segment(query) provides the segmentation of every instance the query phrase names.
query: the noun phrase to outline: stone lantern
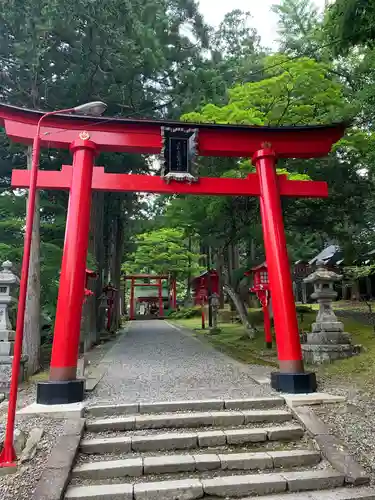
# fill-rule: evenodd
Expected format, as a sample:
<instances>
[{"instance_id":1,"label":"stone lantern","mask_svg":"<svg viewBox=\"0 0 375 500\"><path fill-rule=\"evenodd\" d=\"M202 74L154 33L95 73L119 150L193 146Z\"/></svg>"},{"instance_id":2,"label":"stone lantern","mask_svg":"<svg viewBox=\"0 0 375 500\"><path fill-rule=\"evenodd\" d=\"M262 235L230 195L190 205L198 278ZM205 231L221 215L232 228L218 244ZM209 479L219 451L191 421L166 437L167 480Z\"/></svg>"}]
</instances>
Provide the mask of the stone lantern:
<instances>
[{"instance_id":1,"label":"stone lantern","mask_svg":"<svg viewBox=\"0 0 375 500\"><path fill-rule=\"evenodd\" d=\"M19 279L12 271L12 262L6 261L2 264L0 272L0 390L8 391L10 382L14 347L15 332L12 327L9 317L9 305L16 300L11 295L12 289L19 285ZM25 355L21 361L21 370L20 379L23 381L25 365L27 358Z\"/></svg>"},{"instance_id":2,"label":"stone lantern","mask_svg":"<svg viewBox=\"0 0 375 500\"><path fill-rule=\"evenodd\" d=\"M11 289L20 282L17 276L12 273L12 264L10 261L6 261L2 264L2 268L0 272L0 342L6 342L13 339L14 333L9 318L8 306L15 301L11 295ZM2 345L0 343L0 356L4 354L4 349L1 349Z\"/></svg>"},{"instance_id":3,"label":"stone lantern","mask_svg":"<svg viewBox=\"0 0 375 500\"><path fill-rule=\"evenodd\" d=\"M332 308L332 301L336 299L337 293L334 289L334 284L342 280L342 276L332 271L328 270L322 261L317 261L317 270L304 279L304 283L311 283L314 287L314 291L310 296L319 303L319 310L315 321L312 325L312 332L307 334L307 342L302 347L305 361L309 363L316 363L331 362L337 359L346 358L358 353L360 346L353 346L351 340L350 334L345 332L343 323L338 320Z\"/></svg>"}]
</instances>

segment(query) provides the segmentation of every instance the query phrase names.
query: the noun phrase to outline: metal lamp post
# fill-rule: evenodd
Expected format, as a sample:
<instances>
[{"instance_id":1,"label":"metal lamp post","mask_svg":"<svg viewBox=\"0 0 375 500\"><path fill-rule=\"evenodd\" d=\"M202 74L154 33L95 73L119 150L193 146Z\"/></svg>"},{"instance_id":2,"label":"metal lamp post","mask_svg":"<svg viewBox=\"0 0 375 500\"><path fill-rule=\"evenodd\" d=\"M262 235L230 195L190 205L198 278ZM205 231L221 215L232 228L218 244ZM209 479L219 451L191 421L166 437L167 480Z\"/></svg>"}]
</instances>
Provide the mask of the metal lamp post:
<instances>
[{"instance_id":1,"label":"metal lamp post","mask_svg":"<svg viewBox=\"0 0 375 500\"><path fill-rule=\"evenodd\" d=\"M32 160L29 195L28 199L22 265L16 325L16 329L12 369L6 431L3 449L0 455L0 467L12 467L16 466L16 455L13 444L15 418L17 399L17 394L23 338L26 302L29 272L29 267L32 238L32 233L36 201L37 182L41 141L40 132L42 123L46 118L56 114L71 113L99 116L106 110L106 104L100 101L94 101L70 108L48 112L41 116L38 122L35 136L33 141Z\"/></svg>"}]
</instances>

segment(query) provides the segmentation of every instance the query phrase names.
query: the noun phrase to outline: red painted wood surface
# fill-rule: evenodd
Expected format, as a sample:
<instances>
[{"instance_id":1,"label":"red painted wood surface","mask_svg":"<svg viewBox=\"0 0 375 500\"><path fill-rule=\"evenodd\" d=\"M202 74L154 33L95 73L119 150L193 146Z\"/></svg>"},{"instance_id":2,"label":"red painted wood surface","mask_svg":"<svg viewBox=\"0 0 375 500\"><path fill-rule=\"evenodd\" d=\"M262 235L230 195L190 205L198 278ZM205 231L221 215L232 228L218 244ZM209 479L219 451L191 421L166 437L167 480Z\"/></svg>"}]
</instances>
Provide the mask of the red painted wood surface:
<instances>
[{"instance_id":1,"label":"red painted wood surface","mask_svg":"<svg viewBox=\"0 0 375 500\"><path fill-rule=\"evenodd\" d=\"M324 126L292 127L268 127L198 124L175 122L164 122L152 120L135 120L119 118L97 117L85 117L66 115L55 115L44 122L41 131L42 145L46 147L68 149L70 144L77 138L80 132L87 131L90 135L90 140L96 143L99 150L104 151L129 152L143 154L157 154L161 152L162 144L162 127L167 126L187 128L195 128L199 129L198 146L198 155L203 156L250 157L258 150L264 147L264 143L269 143L279 158L310 158L324 156L330 152L333 143L337 142L344 135L346 124ZM0 104L0 121L5 127L8 137L14 141L30 145L35 135L38 120L43 113L11 106Z\"/></svg>"},{"instance_id":2,"label":"red painted wood surface","mask_svg":"<svg viewBox=\"0 0 375 500\"><path fill-rule=\"evenodd\" d=\"M78 140L72 147L74 158L74 177L70 194L67 217L69 230L66 231L59 287L50 370L50 380L70 380L72 376L72 370L76 371L83 301L86 277L86 263L89 238L91 195L91 190L90 186L96 149L95 144L90 141L84 141Z\"/></svg>"},{"instance_id":3,"label":"red painted wood surface","mask_svg":"<svg viewBox=\"0 0 375 500\"><path fill-rule=\"evenodd\" d=\"M137 174L121 174L105 173L103 167L94 167L92 189L100 191L127 192L149 192L165 194L175 194L173 193L200 195L247 196L260 196L259 178L257 174L249 174L246 179L230 178L201 177L197 183L190 184L173 181L167 184L162 177ZM286 175L277 175L280 195L295 197L328 197L327 183L322 181L300 181L288 180ZM72 167L64 164L61 171L46 171L40 170L38 174L38 189L70 189L72 176ZM29 186L30 180L30 170L12 170L12 188L25 188Z\"/></svg>"},{"instance_id":4,"label":"red painted wood surface","mask_svg":"<svg viewBox=\"0 0 375 500\"><path fill-rule=\"evenodd\" d=\"M275 166L276 162L275 154L272 150L267 149L259 151L255 156L254 160L261 182L261 216L269 282L272 295L272 304L279 362L281 371L285 371L284 364L290 369L293 364L296 368L292 371L298 372L303 367L302 358L302 353L291 278L280 197Z\"/></svg>"}]
</instances>

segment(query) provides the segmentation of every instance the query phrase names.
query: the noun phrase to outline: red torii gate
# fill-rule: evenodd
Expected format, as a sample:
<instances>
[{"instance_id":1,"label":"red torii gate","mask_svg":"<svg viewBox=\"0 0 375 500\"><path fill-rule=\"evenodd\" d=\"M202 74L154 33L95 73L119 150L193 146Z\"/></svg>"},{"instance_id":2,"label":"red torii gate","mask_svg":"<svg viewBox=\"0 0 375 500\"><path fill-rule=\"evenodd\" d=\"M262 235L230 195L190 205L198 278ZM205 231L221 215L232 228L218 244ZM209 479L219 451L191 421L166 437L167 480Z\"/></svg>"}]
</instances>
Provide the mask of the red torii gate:
<instances>
[{"instance_id":1,"label":"red torii gate","mask_svg":"<svg viewBox=\"0 0 375 500\"><path fill-rule=\"evenodd\" d=\"M130 293L130 304L129 317L132 321L135 317L134 304L134 288L139 286L140 287L158 287L159 317L162 318L164 314L163 304L162 289L162 282L164 279L168 280L170 276L166 275L140 274L132 274L130 275L125 275L123 276L125 284L127 280L131 280ZM174 279L172 282L172 307L176 308L176 283ZM157 284L153 283L135 283L135 279L145 279L156 280L159 282Z\"/></svg>"},{"instance_id":2,"label":"red torii gate","mask_svg":"<svg viewBox=\"0 0 375 500\"><path fill-rule=\"evenodd\" d=\"M274 311L274 319L280 371L271 375L272 388L287 392L310 392L316 390L315 374L304 372L280 200L280 196L307 197L327 197L328 193L326 182L292 181L285 176L276 176L276 158L309 158L325 156L331 151L332 144L341 138L345 130L345 124L325 126L291 127L263 127L218 125L115 118L97 118L57 114L46 119L41 129L42 146L56 148L71 149L73 156L73 166L63 165L61 171L39 171L37 185L39 189L70 189L68 214L60 281L49 382L38 383L37 403L54 404L82 401L84 393L83 381L76 379L80 323L85 281L85 268L89 231L91 190L150 192L172 194L259 196L265 246ZM170 127L183 134L194 129L197 134L197 155L204 156L252 157L257 173L247 175L247 179L229 178L199 178L191 182L167 181L160 176L125 174L106 174L103 167L94 166L94 159L99 151L129 152L143 154L160 154L163 147L163 130ZM37 129L37 123L43 113L0 104L0 119L10 140L31 145ZM30 171L14 170L11 185L16 188L27 188L30 183Z\"/></svg>"}]
</instances>

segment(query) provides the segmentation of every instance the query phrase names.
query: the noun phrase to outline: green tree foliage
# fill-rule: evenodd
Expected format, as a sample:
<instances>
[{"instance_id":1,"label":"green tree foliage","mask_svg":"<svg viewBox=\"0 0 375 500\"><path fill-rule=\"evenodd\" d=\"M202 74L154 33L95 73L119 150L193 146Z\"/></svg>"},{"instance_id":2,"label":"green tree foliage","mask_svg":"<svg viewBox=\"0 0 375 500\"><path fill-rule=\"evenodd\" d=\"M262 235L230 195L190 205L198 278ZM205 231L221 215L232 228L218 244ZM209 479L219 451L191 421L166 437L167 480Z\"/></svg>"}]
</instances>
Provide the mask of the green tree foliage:
<instances>
[{"instance_id":1,"label":"green tree foliage","mask_svg":"<svg viewBox=\"0 0 375 500\"><path fill-rule=\"evenodd\" d=\"M196 112L183 115L183 120L197 122L242 124L261 125L282 125L323 124L348 119L353 113L353 108L344 100L342 84L327 77L328 66L308 58L290 59L283 55L277 55L266 58L265 71L266 78L258 82L254 82L236 86L229 91L229 104L221 107L210 104L205 106L200 113Z\"/></svg>"},{"instance_id":2,"label":"green tree foliage","mask_svg":"<svg viewBox=\"0 0 375 500\"><path fill-rule=\"evenodd\" d=\"M334 42L336 53L342 53L346 54L350 48L356 45L367 45L372 46L375 41L375 3L371 0L337 0L328 8L326 19L327 27Z\"/></svg>"},{"instance_id":3,"label":"green tree foliage","mask_svg":"<svg viewBox=\"0 0 375 500\"><path fill-rule=\"evenodd\" d=\"M56 0L0 0L0 97L5 102L23 107L40 108L46 110L64 108L92 100L104 100L108 105L108 114L129 116L162 115L180 107L184 98L184 87L200 65L205 66L202 50L208 48L209 34L194 0L131 1L107 0L96 2L89 0L60 2ZM63 246L68 194L41 192L41 240L42 303L50 310L54 309ZM115 243L120 246L131 237L135 225L125 222L140 208L135 195L103 195L101 202L105 220L100 233L95 238L102 246L100 262L96 254L90 268L100 266L106 278L109 268L116 269L113 261L122 250L112 251ZM1 256L11 257L17 265L21 257L25 211L25 197L21 192L15 214L11 203L1 205ZM11 168L26 168L25 148L12 144L2 134L0 142L0 185L9 191ZM105 165L108 172L148 172L148 164L143 156L102 154L98 162ZM57 169L64 163L70 163L69 152L43 150L41 161L41 169Z\"/></svg>"},{"instance_id":4,"label":"green tree foliage","mask_svg":"<svg viewBox=\"0 0 375 500\"><path fill-rule=\"evenodd\" d=\"M272 6L272 11L278 15L278 31L280 46L280 52L299 56L303 55L313 57L321 50L322 39L321 22L321 18L315 5L309 0L283 0L278 4Z\"/></svg>"},{"instance_id":5,"label":"green tree foliage","mask_svg":"<svg viewBox=\"0 0 375 500\"><path fill-rule=\"evenodd\" d=\"M307 258L324 247L326 241L334 239L341 243L347 256L353 256L353 251L363 248L362 241L372 223L371 218L364 218L363 214L370 196L371 186L367 177L359 174L359 161L368 166L372 150L372 135L355 128L340 142L329 159L317 160L284 160L279 163L278 173L286 174L293 179L305 179L328 180L331 197L327 200L284 199L283 203L291 259ZM337 122L353 117L358 107L358 100L348 100L345 83L330 71L331 67L327 64L304 57L291 59L283 54L266 58L264 80L236 86L229 91L229 103L223 106L207 105L201 111L187 114L182 118L188 121L219 123L245 123L255 125L304 125ZM229 245L239 245L249 257L248 241L257 247L258 261L262 258L262 235L257 200L239 197L225 198L181 198L172 201L167 210L167 216L181 224L183 220L196 229L204 241L217 248L225 248ZM204 159L200 164L201 175L220 175L224 177L242 177L252 170L249 161L227 160L219 163L215 158L215 171L210 168ZM345 215L341 210L346 206Z\"/></svg>"},{"instance_id":6,"label":"green tree foliage","mask_svg":"<svg viewBox=\"0 0 375 500\"><path fill-rule=\"evenodd\" d=\"M182 229L163 228L138 235L136 239L136 249L134 253L130 255L125 265L126 272L141 272L161 274L166 274L170 273L176 275L180 279L186 278L189 274L198 272L200 270L199 263L200 255L188 249L188 242Z\"/></svg>"}]
</instances>

